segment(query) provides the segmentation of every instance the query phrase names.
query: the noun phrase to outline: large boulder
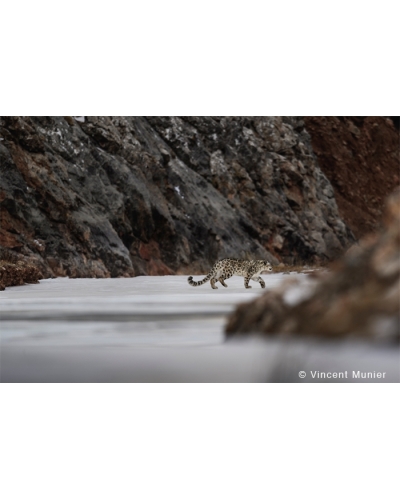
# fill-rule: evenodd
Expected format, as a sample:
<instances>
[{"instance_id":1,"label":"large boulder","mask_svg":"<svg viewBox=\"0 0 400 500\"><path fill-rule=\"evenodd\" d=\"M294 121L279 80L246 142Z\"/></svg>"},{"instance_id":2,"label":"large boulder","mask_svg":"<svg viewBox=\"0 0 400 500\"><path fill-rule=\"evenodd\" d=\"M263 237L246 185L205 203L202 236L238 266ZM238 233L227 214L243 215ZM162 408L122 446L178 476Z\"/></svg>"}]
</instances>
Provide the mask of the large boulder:
<instances>
[{"instance_id":1,"label":"large boulder","mask_svg":"<svg viewBox=\"0 0 400 500\"><path fill-rule=\"evenodd\" d=\"M340 338L348 336L399 341L400 335L399 319L400 307L400 190L398 189L388 200L383 221L383 229L374 236L369 237L349 250L330 272L310 282L306 287L299 282L290 278L278 290L265 293L254 301L239 306L231 316L226 327L226 336L230 338L257 332L263 336L278 335L313 336L324 338Z\"/></svg>"}]
</instances>

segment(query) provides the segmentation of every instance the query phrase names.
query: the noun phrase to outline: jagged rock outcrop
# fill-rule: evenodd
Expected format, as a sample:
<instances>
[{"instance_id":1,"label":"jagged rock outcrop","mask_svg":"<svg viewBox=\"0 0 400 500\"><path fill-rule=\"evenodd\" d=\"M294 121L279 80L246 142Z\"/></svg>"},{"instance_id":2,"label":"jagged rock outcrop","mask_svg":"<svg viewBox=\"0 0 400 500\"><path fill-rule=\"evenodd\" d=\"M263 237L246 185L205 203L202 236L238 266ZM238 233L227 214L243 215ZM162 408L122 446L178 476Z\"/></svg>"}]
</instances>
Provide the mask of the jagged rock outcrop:
<instances>
[{"instance_id":1,"label":"jagged rock outcrop","mask_svg":"<svg viewBox=\"0 0 400 500\"><path fill-rule=\"evenodd\" d=\"M254 301L239 306L227 321L226 332L228 338L259 332L264 336L275 335L316 336L322 338L339 338L347 336L400 341L400 191L398 188L388 201L383 223L384 229L349 250L342 260L335 264L333 271L311 283L308 289L296 289L296 281L291 278L284 282L281 289L265 293Z\"/></svg>"},{"instance_id":2,"label":"jagged rock outcrop","mask_svg":"<svg viewBox=\"0 0 400 500\"><path fill-rule=\"evenodd\" d=\"M99 277L204 272L217 258L232 257L268 258L274 263L313 263L334 259L355 240L353 235L340 218L331 184L318 166L310 144L310 138L301 119L293 117L220 118L194 117L94 117L78 120L71 117L1 117L0 122L0 202L1 212L0 245L21 253L37 265L45 276Z\"/></svg>"},{"instance_id":3,"label":"jagged rock outcrop","mask_svg":"<svg viewBox=\"0 0 400 500\"><path fill-rule=\"evenodd\" d=\"M38 280L43 277L38 268L33 264L29 262L19 254L3 248L0 251L0 289L1 291L10 286L22 285L26 283L38 283Z\"/></svg>"}]
</instances>

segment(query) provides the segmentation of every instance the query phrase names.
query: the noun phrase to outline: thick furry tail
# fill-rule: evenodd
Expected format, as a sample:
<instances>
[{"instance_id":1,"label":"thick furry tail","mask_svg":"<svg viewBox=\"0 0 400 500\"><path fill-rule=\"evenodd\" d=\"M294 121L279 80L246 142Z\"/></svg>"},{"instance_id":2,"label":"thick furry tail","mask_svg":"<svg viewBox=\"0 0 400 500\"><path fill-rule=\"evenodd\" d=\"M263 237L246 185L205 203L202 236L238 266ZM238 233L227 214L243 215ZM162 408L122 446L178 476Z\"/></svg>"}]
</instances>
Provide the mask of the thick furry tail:
<instances>
[{"instance_id":1,"label":"thick furry tail","mask_svg":"<svg viewBox=\"0 0 400 500\"><path fill-rule=\"evenodd\" d=\"M202 280L197 282L193 280L193 277L191 276L188 277L188 281L189 285L193 286L195 286L193 287L202 285L208 281L209 281L212 275L212 273L210 273Z\"/></svg>"}]
</instances>

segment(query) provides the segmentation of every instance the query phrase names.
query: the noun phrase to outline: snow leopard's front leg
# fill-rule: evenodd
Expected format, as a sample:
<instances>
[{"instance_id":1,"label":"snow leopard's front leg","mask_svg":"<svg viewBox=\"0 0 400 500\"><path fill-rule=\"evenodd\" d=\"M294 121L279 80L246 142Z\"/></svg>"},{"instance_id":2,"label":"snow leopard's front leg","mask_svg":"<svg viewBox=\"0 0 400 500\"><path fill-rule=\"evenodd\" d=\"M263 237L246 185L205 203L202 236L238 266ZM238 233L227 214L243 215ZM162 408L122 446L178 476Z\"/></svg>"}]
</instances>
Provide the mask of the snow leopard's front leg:
<instances>
[{"instance_id":1,"label":"snow leopard's front leg","mask_svg":"<svg viewBox=\"0 0 400 500\"><path fill-rule=\"evenodd\" d=\"M257 276L250 278L254 281L259 282L262 288L265 288L265 283L263 279L259 276Z\"/></svg>"},{"instance_id":2,"label":"snow leopard's front leg","mask_svg":"<svg viewBox=\"0 0 400 500\"><path fill-rule=\"evenodd\" d=\"M244 282L245 288L248 289L248 288L252 288L253 287L249 286L249 282L251 278L251 275L247 274L245 277Z\"/></svg>"},{"instance_id":3,"label":"snow leopard's front leg","mask_svg":"<svg viewBox=\"0 0 400 500\"><path fill-rule=\"evenodd\" d=\"M257 274L257 268L254 266L250 266L246 273L244 284L245 284L245 288L252 288L249 284L250 278L251 280L253 276Z\"/></svg>"}]
</instances>

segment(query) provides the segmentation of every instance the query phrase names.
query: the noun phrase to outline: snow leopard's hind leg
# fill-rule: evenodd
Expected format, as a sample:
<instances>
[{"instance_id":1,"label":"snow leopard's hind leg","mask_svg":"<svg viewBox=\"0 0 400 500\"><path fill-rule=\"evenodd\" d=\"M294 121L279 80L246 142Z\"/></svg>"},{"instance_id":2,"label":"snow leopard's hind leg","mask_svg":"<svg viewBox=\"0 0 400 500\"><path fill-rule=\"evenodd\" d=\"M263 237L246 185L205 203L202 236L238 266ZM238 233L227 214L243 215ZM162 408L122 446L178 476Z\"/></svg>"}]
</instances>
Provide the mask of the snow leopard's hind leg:
<instances>
[{"instance_id":1,"label":"snow leopard's hind leg","mask_svg":"<svg viewBox=\"0 0 400 500\"><path fill-rule=\"evenodd\" d=\"M228 272L223 274L219 277L219 279L220 283L225 287L229 286L227 285L226 285L225 281L223 280L228 279L234 274L229 272Z\"/></svg>"},{"instance_id":2,"label":"snow leopard's hind leg","mask_svg":"<svg viewBox=\"0 0 400 500\"><path fill-rule=\"evenodd\" d=\"M215 286L216 281L218 281L214 276L212 279L211 277L210 283L212 288L214 289L218 289L219 288Z\"/></svg>"},{"instance_id":3,"label":"snow leopard's hind leg","mask_svg":"<svg viewBox=\"0 0 400 500\"><path fill-rule=\"evenodd\" d=\"M223 275L219 277L219 280L221 284L225 287L227 287L227 286L224 280L225 279L225 275Z\"/></svg>"}]
</instances>

